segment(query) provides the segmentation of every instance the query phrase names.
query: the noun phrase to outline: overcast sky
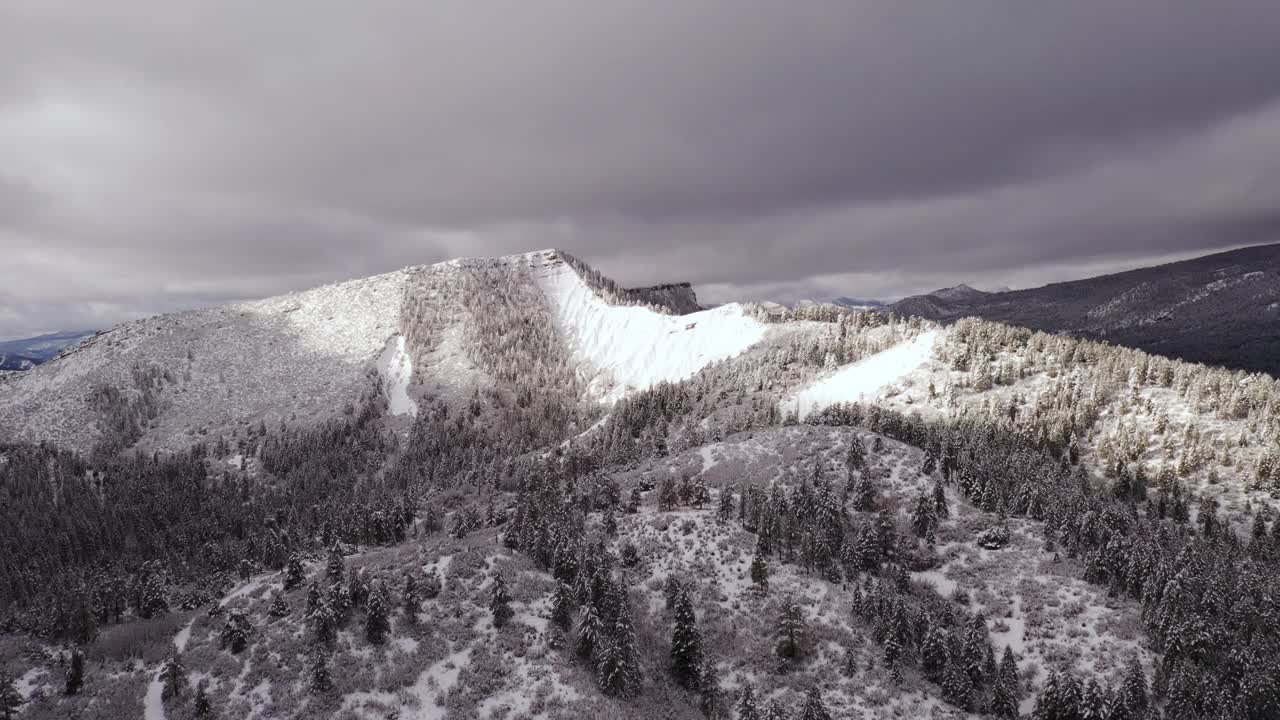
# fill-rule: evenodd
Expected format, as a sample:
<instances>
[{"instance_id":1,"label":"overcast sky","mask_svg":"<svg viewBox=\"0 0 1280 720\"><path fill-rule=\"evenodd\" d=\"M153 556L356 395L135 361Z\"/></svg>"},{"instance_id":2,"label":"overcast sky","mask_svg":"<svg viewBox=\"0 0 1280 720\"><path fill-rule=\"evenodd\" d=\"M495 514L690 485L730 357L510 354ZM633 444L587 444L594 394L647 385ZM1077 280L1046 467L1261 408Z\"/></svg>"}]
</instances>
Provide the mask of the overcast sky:
<instances>
[{"instance_id":1,"label":"overcast sky","mask_svg":"<svg viewBox=\"0 0 1280 720\"><path fill-rule=\"evenodd\" d=\"M1066 2L839 0L370 2L133 0L123 3L16 0L0 4L0 338L69 327L99 328L139 315L276 293L462 255L492 255L548 247L564 247L626 284L692 280L706 299L859 296L890 298L963 282L985 287L1033 285L1280 238L1280 5L1272 0L1077 0Z\"/></svg>"}]
</instances>

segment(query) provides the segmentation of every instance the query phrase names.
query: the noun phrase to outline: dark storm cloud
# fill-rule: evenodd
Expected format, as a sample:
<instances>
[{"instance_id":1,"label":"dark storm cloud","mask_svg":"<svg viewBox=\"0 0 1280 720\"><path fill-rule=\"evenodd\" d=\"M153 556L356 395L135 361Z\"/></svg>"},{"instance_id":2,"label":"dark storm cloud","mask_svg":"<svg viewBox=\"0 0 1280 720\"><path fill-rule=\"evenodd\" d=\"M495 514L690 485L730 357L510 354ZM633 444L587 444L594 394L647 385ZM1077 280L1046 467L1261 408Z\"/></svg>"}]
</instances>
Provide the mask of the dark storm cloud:
<instances>
[{"instance_id":1,"label":"dark storm cloud","mask_svg":"<svg viewBox=\"0 0 1280 720\"><path fill-rule=\"evenodd\" d=\"M99 322L192 302L257 295L454 256L564 246L629 283L684 279L706 284L714 297L839 293L897 295L966 280L997 285L1051 280L1182 253L1272 239L1280 190L1280 10L1271 2L902 3L895 0L852 2L549 2L545 3L143 2L114 7L30 1L0 11L0 284L32 304L0 313L0 336L50 326L49 302Z\"/></svg>"}]
</instances>

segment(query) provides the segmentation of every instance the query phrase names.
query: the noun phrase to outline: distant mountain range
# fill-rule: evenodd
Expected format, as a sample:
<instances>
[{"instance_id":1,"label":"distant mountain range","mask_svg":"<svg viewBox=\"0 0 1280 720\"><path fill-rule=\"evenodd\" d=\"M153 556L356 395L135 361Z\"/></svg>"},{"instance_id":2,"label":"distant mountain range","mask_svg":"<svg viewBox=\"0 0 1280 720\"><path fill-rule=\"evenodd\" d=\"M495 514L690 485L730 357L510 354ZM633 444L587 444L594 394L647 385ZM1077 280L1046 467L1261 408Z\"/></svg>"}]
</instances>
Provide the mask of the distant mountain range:
<instances>
[{"instance_id":1,"label":"distant mountain range","mask_svg":"<svg viewBox=\"0 0 1280 720\"><path fill-rule=\"evenodd\" d=\"M944 321L974 317L1109 342L1185 360L1280 375L1280 244L1251 247L1153 267L1029 289L1003 292L985 292L963 285L905 298L889 306L896 313Z\"/></svg>"},{"instance_id":2,"label":"distant mountain range","mask_svg":"<svg viewBox=\"0 0 1280 720\"><path fill-rule=\"evenodd\" d=\"M30 338L0 341L0 370L9 371L25 371L50 360L66 349L74 346L95 335L97 331L87 330L52 333Z\"/></svg>"}]
</instances>

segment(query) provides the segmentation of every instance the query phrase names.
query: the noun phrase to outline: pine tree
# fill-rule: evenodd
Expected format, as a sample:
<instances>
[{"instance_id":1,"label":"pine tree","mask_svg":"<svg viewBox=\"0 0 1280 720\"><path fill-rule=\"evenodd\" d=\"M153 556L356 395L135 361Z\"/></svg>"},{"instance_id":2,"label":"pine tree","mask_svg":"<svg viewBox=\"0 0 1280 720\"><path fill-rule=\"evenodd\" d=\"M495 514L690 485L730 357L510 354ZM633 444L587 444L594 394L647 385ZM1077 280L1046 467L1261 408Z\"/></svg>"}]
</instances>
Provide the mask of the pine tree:
<instances>
[{"instance_id":1,"label":"pine tree","mask_svg":"<svg viewBox=\"0 0 1280 720\"><path fill-rule=\"evenodd\" d=\"M854 435L851 439L849 449L846 456L846 467L848 471L863 470L866 466L866 452L864 444L858 435Z\"/></svg>"},{"instance_id":2,"label":"pine tree","mask_svg":"<svg viewBox=\"0 0 1280 720\"><path fill-rule=\"evenodd\" d=\"M290 610L283 593L276 593L268 612L269 616L275 618L279 618L288 617Z\"/></svg>"},{"instance_id":3,"label":"pine tree","mask_svg":"<svg viewBox=\"0 0 1280 720\"><path fill-rule=\"evenodd\" d=\"M1148 685L1145 672L1137 653L1132 653L1129 658L1122 683L1121 691L1126 705L1135 717L1141 717L1147 712L1149 705Z\"/></svg>"},{"instance_id":4,"label":"pine tree","mask_svg":"<svg viewBox=\"0 0 1280 720\"><path fill-rule=\"evenodd\" d=\"M198 720L207 720L213 716L212 705L207 692L207 681L201 680L197 687L196 693L193 704L194 717Z\"/></svg>"},{"instance_id":5,"label":"pine tree","mask_svg":"<svg viewBox=\"0 0 1280 720\"><path fill-rule=\"evenodd\" d=\"M415 574L409 573L405 577L405 581L402 596L403 609L407 620L410 625L417 625L418 617L420 611L421 597Z\"/></svg>"},{"instance_id":6,"label":"pine tree","mask_svg":"<svg viewBox=\"0 0 1280 720\"><path fill-rule=\"evenodd\" d=\"M772 700L766 707L763 714L762 720L787 720L788 713L778 700Z\"/></svg>"},{"instance_id":7,"label":"pine tree","mask_svg":"<svg viewBox=\"0 0 1280 720\"><path fill-rule=\"evenodd\" d=\"M844 657L843 674L847 677L851 678L856 676L858 671L858 656L852 648L845 651Z\"/></svg>"},{"instance_id":8,"label":"pine tree","mask_svg":"<svg viewBox=\"0 0 1280 720\"><path fill-rule=\"evenodd\" d=\"M662 481L659 487L658 502L658 507L659 511L672 511L677 505L679 500L679 496L676 484L673 478L667 476Z\"/></svg>"},{"instance_id":9,"label":"pine tree","mask_svg":"<svg viewBox=\"0 0 1280 720\"><path fill-rule=\"evenodd\" d=\"M160 678L163 684L162 698L166 700L179 697L186 684L186 669L182 662L180 653L174 652L167 657L161 671Z\"/></svg>"},{"instance_id":10,"label":"pine tree","mask_svg":"<svg viewBox=\"0 0 1280 720\"><path fill-rule=\"evenodd\" d=\"M754 687L749 683L744 683L735 706L737 716L737 720L762 720L762 715L756 699Z\"/></svg>"},{"instance_id":11,"label":"pine tree","mask_svg":"<svg viewBox=\"0 0 1280 720\"><path fill-rule=\"evenodd\" d=\"M12 720L25 701L22 695L18 690L13 677L4 669L0 667L0 717L4 720Z\"/></svg>"},{"instance_id":12,"label":"pine tree","mask_svg":"<svg viewBox=\"0 0 1280 720\"><path fill-rule=\"evenodd\" d=\"M706 718L716 718L721 716L723 711L723 699L718 672L715 661L708 656L703 664L701 672L700 709Z\"/></svg>"},{"instance_id":13,"label":"pine tree","mask_svg":"<svg viewBox=\"0 0 1280 720\"><path fill-rule=\"evenodd\" d=\"M321 592L317 584L312 581L308 589L305 611L305 617L309 619L313 616L319 607L322 599Z\"/></svg>"},{"instance_id":14,"label":"pine tree","mask_svg":"<svg viewBox=\"0 0 1280 720\"><path fill-rule=\"evenodd\" d=\"M940 519L949 518L949 506L944 487L940 478L933 483L933 495L935 510L935 516Z\"/></svg>"},{"instance_id":15,"label":"pine tree","mask_svg":"<svg viewBox=\"0 0 1280 720\"><path fill-rule=\"evenodd\" d=\"M575 605L573 591L565 582L559 582L555 590L551 602L551 622L567 632L571 628L575 611Z\"/></svg>"},{"instance_id":16,"label":"pine tree","mask_svg":"<svg viewBox=\"0 0 1280 720\"><path fill-rule=\"evenodd\" d=\"M721 490L719 494L717 516L718 521L722 523L727 523L733 518L734 496L733 492L726 487Z\"/></svg>"},{"instance_id":17,"label":"pine tree","mask_svg":"<svg viewBox=\"0 0 1280 720\"><path fill-rule=\"evenodd\" d=\"M832 716L823 703L819 688L816 685L811 687L806 694L805 702L801 710L799 720L832 720Z\"/></svg>"},{"instance_id":18,"label":"pine tree","mask_svg":"<svg viewBox=\"0 0 1280 720\"><path fill-rule=\"evenodd\" d=\"M889 672L891 680L896 684L901 682L902 678L902 667L901 662L903 650L900 642L896 636L891 633L886 639L884 645L884 658L885 666Z\"/></svg>"},{"instance_id":19,"label":"pine tree","mask_svg":"<svg viewBox=\"0 0 1280 720\"><path fill-rule=\"evenodd\" d=\"M329 552L326 565L326 577L330 584L334 584L342 582L346 571L345 564L345 560L339 544L335 543Z\"/></svg>"},{"instance_id":20,"label":"pine tree","mask_svg":"<svg viewBox=\"0 0 1280 720\"><path fill-rule=\"evenodd\" d=\"M1106 712L1107 697L1105 692L1096 680L1091 678L1084 689L1080 705L1080 714L1081 720L1108 720Z\"/></svg>"},{"instance_id":21,"label":"pine tree","mask_svg":"<svg viewBox=\"0 0 1280 720\"><path fill-rule=\"evenodd\" d=\"M252 629L248 616L244 609L238 608L229 612L221 632L221 644L224 649L228 649L233 654L237 654L244 650L247 645Z\"/></svg>"},{"instance_id":22,"label":"pine tree","mask_svg":"<svg viewBox=\"0 0 1280 720\"><path fill-rule=\"evenodd\" d=\"M140 594L139 615L145 619L161 616L168 612L169 604L163 581L157 571L148 571L143 580Z\"/></svg>"},{"instance_id":23,"label":"pine tree","mask_svg":"<svg viewBox=\"0 0 1280 720\"><path fill-rule=\"evenodd\" d=\"M663 590L665 606L668 611L674 611L683 586L680 580L674 575L668 575L664 581Z\"/></svg>"},{"instance_id":24,"label":"pine tree","mask_svg":"<svg viewBox=\"0 0 1280 720\"><path fill-rule=\"evenodd\" d=\"M769 587L769 571L768 562L761 553L757 552L754 556L750 568L750 577L755 587L759 592L764 593L768 591Z\"/></svg>"},{"instance_id":25,"label":"pine tree","mask_svg":"<svg viewBox=\"0 0 1280 720\"><path fill-rule=\"evenodd\" d=\"M876 489L869 472L864 471L860 476L854 487L852 494L853 506L856 510L863 511L871 511L875 509Z\"/></svg>"},{"instance_id":26,"label":"pine tree","mask_svg":"<svg viewBox=\"0 0 1280 720\"><path fill-rule=\"evenodd\" d=\"M500 629L513 617L514 613L510 606L510 597L505 576L501 571L495 574L490 592L490 601L489 606L492 614L494 627Z\"/></svg>"},{"instance_id":27,"label":"pine tree","mask_svg":"<svg viewBox=\"0 0 1280 720\"><path fill-rule=\"evenodd\" d=\"M311 625L316 642L325 644L333 642L336 638L338 623L337 615L329 598L325 596L318 599L315 610L309 614L307 619Z\"/></svg>"},{"instance_id":28,"label":"pine tree","mask_svg":"<svg viewBox=\"0 0 1280 720\"><path fill-rule=\"evenodd\" d=\"M674 609L674 621L670 654L672 675L678 684L689 690L698 690L701 686L701 673L703 662L702 634L696 623L696 616L692 601L685 589L681 588Z\"/></svg>"},{"instance_id":29,"label":"pine tree","mask_svg":"<svg viewBox=\"0 0 1280 720\"><path fill-rule=\"evenodd\" d=\"M597 662L597 676L601 689L607 694L625 699L634 697L640 692L641 678L639 653L629 601L619 586L613 585L610 591L610 605L614 608L616 616L611 633L600 641L601 648Z\"/></svg>"},{"instance_id":30,"label":"pine tree","mask_svg":"<svg viewBox=\"0 0 1280 720\"><path fill-rule=\"evenodd\" d=\"M384 643L390 631L389 608L383 583L379 582L373 582L366 600L366 637L372 644L379 645Z\"/></svg>"},{"instance_id":31,"label":"pine tree","mask_svg":"<svg viewBox=\"0 0 1280 720\"><path fill-rule=\"evenodd\" d=\"M948 639L946 631L933 618L929 618L928 625L921 643L920 651L921 667L926 677L936 682L940 680L949 662L948 651Z\"/></svg>"},{"instance_id":32,"label":"pine tree","mask_svg":"<svg viewBox=\"0 0 1280 720\"><path fill-rule=\"evenodd\" d=\"M928 495L922 493L919 497L912 515L912 527L918 537L925 538L938 522L934 514L934 500Z\"/></svg>"},{"instance_id":33,"label":"pine tree","mask_svg":"<svg viewBox=\"0 0 1280 720\"><path fill-rule=\"evenodd\" d=\"M956 658L949 656L942 674L942 686L944 697L952 704L966 710L971 709L975 690L973 683L962 662Z\"/></svg>"},{"instance_id":34,"label":"pine tree","mask_svg":"<svg viewBox=\"0 0 1280 720\"><path fill-rule=\"evenodd\" d=\"M295 552L290 554L285 566L284 579L284 590L287 591L300 587L305 581L305 569L302 560L298 554Z\"/></svg>"},{"instance_id":35,"label":"pine tree","mask_svg":"<svg viewBox=\"0 0 1280 720\"><path fill-rule=\"evenodd\" d=\"M64 693L69 696L77 694L83 685L85 673L85 657L83 653L79 648L74 648L71 654L69 665L65 674Z\"/></svg>"},{"instance_id":36,"label":"pine tree","mask_svg":"<svg viewBox=\"0 0 1280 720\"><path fill-rule=\"evenodd\" d=\"M703 478L699 476L695 484L691 493L691 502L699 511L705 505L710 503L711 499L710 491Z\"/></svg>"},{"instance_id":37,"label":"pine tree","mask_svg":"<svg viewBox=\"0 0 1280 720\"><path fill-rule=\"evenodd\" d=\"M1010 647L1006 646L999 667L993 689L991 712L998 717L1010 719L1017 718L1020 699L1020 692L1017 663Z\"/></svg>"},{"instance_id":38,"label":"pine tree","mask_svg":"<svg viewBox=\"0 0 1280 720\"><path fill-rule=\"evenodd\" d=\"M777 640L775 647L775 653L781 662L781 666L784 670L792 664L802 659L805 653L805 644L806 624L804 610L793 597L788 597L783 601L780 614L775 631Z\"/></svg>"},{"instance_id":39,"label":"pine tree","mask_svg":"<svg viewBox=\"0 0 1280 720\"><path fill-rule=\"evenodd\" d=\"M575 650L579 656L585 659L592 657L606 635L606 630L600 615L597 610L594 602L588 601L583 607L578 624Z\"/></svg>"},{"instance_id":40,"label":"pine tree","mask_svg":"<svg viewBox=\"0 0 1280 720\"><path fill-rule=\"evenodd\" d=\"M326 692L333 687L328 653L321 649L316 649L313 653L310 666L310 682L313 692L321 693Z\"/></svg>"}]
</instances>

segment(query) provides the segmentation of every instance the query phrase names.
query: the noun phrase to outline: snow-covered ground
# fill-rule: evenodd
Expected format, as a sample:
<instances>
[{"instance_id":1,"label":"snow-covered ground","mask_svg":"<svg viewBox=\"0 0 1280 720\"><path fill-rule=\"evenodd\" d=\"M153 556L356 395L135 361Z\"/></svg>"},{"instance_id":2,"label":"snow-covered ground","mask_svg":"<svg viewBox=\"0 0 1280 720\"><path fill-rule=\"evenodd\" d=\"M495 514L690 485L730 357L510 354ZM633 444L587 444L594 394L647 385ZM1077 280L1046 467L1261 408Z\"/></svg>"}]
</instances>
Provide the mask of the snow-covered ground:
<instances>
[{"instance_id":1,"label":"snow-covered ground","mask_svg":"<svg viewBox=\"0 0 1280 720\"><path fill-rule=\"evenodd\" d=\"M401 335L397 335L389 340L378 362L378 369L383 380L384 388L389 401L391 413L397 415L417 415L417 403L408 395L408 387L413 374L412 360L406 349L405 337Z\"/></svg>"},{"instance_id":2,"label":"snow-covered ground","mask_svg":"<svg viewBox=\"0 0 1280 720\"><path fill-rule=\"evenodd\" d=\"M534 276L548 299L559 327L568 341L575 360L595 370L591 390L609 400L615 400L634 390L644 389L661 382L674 382L686 379L712 363L737 356L762 339L767 331L764 324L746 314L743 307L736 303L682 316L664 315L644 307L610 305L586 284L569 265L559 262L534 269Z\"/></svg>"},{"instance_id":3,"label":"snow-covered ground","mask_svg":"<svg viewBox=\"0 0 1280 720\"><path fill-rule=\"evenodd\" d=\"M919 368L932 357L934 344L940 332L931 330L920 334L915 339L905 342L841 368L832 374L817 381L782 403L783 412L795 411L800 419L831 405L873 400L882 392Z\"/></svg>"}]
</instances>

